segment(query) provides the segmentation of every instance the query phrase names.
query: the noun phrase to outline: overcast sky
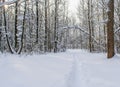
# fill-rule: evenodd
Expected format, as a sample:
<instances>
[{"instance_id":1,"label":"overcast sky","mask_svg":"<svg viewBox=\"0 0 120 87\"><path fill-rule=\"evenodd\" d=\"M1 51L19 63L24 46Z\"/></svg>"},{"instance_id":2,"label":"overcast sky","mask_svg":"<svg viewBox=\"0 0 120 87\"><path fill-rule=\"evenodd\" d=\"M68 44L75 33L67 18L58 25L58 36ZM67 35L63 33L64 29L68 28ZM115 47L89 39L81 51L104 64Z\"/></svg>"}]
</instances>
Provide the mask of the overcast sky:
<instances>
[{"instance_id":1,"label":"overcast sky","mask_svg":"<svg viewBox=\"0 0 120 87\"><path fill-rule=\"evenodd\" d=\"M69 15L76 18L76 19L78 22L77 18L77 14L76 16L77 11L78 3L79 5L79 0L68 0L69 6Z\"/></svg>"},{"instance_id":2,"label":"overcast sky","mask_svg":"<svg viewBox=\"0 0 120 87\"><path fill-rule=\"evenodd\" d=\"M68 0L69 4L69 11L73 12L71 13L76 13L76 9L78 5L79 1L80 0Z\"/></svg>"}]
</instances>

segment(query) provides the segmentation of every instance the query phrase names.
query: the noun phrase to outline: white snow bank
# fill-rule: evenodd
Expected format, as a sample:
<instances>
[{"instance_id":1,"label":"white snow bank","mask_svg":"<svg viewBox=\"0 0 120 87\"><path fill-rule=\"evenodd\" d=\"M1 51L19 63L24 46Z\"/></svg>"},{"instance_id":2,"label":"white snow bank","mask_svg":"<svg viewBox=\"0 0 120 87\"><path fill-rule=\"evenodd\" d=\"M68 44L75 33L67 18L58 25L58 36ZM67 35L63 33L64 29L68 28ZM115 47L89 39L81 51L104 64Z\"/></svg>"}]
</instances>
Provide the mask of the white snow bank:
<instances>
[{"instance_id":1,"label":"white snow bank","mask_svg":"<svg viewBox=\"0 0 120 87\"><path fill-rule=\"evenodd\" d=\"M63 53L59 53L55 54L51 53L52 54L36 55L22 56L6 54L0 54L0 87L120 87L120 82L119 84L120 78L120 60L119 56L115 56L114 58L109 60L107 59L105 54L100 53L92 54L85 51L77 50L68 50L67 52Z\"/></svg>"},{"instance_id":2,"label":"white snow bank","mask_svg":"<svg viewBox=\"0 0 120 87\"><path fill-rule=\"evenodd\" d=\"M72 58L69 56L65 58L61 58L62 52L61 54L57 54L41 55L22 56L14 55L7 55L9 54L1 55L0 58L0 87L52 87L58 83L63 83L60 81L64 80L65 76L66 75L67 75L69 71L71 66Z\"/></svg>"},{"instance_id":3,"label":"white snow bank","mask_svg":"<svg viewBox=\"0 0 120 87\"><path fill-rule=\"evenodd\" d=\"M73 64L73 68L69 76L68 83L68 87L120 87L120 74L119 76L120 72L120 58L119 56L115 56L113 59L109 59L109 61L106 57L106 54L100 54L102 53L95 54L83 52L81 53L80 51L76 52L76 50L74 54L75 56L75 60Z\"/></svg>"}]
</instances>

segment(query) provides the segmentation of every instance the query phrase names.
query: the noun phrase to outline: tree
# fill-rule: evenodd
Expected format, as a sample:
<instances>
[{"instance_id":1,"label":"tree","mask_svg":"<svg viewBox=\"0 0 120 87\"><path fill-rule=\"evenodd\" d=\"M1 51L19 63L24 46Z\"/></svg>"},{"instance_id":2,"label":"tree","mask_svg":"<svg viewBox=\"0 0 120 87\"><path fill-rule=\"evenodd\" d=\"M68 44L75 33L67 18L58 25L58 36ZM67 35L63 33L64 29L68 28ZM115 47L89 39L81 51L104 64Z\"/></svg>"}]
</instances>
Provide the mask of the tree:
<instances>
[{"instance_id":1,"label":"tree","mask_svg":"<svg viewBox=\"0 0 120 87\"><path fill-rule=\"evenodd\" d=\"M25 23L26 11L26 5L27 1L25 1L24 10L23 18L22 27L22 33L21 38L20 45L19 49L17 53L20 54L23 48L23 41L25 28Z\"/></svg>"},{"instance_id":2,"label":"tree","mask_svg":"<svg viewBox=\"0 0 120 87\"><path fill-rule=\"evenodd\" d=\"M114 49L114 0L109 0L108 3L108 13L107 11L108 16L107 29L107 56L108 58L112 58L115 54Z\"/></svg>"},{"instance_id":3,"label":"tree","mask_svg":"<svg viewBox=\"0 0 120 87\"><path fill-rule=\"evenodd\" d=\"M39 36L38 38L39 32L39 13L38 9L39 5L38 4L38 0L36 0L36 42L38 45L38 40Z\"/></svg>"},{"instance_id":4,"label":"tree","mask_svg":"<svg viewBox=\"0 0 120 87\"><path fill-rule=\"evenodd\" d=\"M89 35L89 48L91 53L92 51L92 39L91 35L92 35L91 22L91 2L90 4L91 0L88 0L88 23Z\"/></svg>"},{"instance_id":5,"label":"tree","mask_svg":"<svg viewBox=\"0 0 120 87\"><path fill-rule=\"evenodd\" d=\"M2 42L1 44L2 40L2 14L0 14L0 52L2 49ZM2 7L0 7L0 12L2 12ZM1 2L3 1L0 0L0 1Z\"/></svg>"},{"instance_id":6,"label":"tree","mask_svg":"<svg viewBox=\"0 0 120 87\"><path fill-rule=\"evenodd\" d=\"M48 50L48 9L47 11L48 7L48 0L45 0L45 34L44 47L44 51L47 52Z\"/></svg>"},{"instance_id":7,"label":"tree","mask_svg":"<svg viewBox=\"0 0 120 87\"><path fill-rule=\"evenodd\" d=\"M8 34L6 33L8 33L7 28L7 23L5 10L5 6L3 6L3 15L4 19L2 20L4 20L4 24L6 36L7 44L9 49L12 54L15 52L13 50L10 43ZM5 2L5 0L2 1Z\"/></svg>"},{"instance_id":8,"label":"tree","mask_svg":"<svg viewBox=\"0 0 120 87\"><path fill-rule=\"evenodd\" d=\"M58 4L59 0L55 0L55 13L54 24L55 22L54 27L54 51L56 54L58 47L57 49L58 43L58 35L57 37L58 31Z\"/></svg>"},{"instance_id":9,"label":"tree","mask_svg":"<svg viewBox=\"0 0 120 87\"><path fill-rule=\"evenodd\" d=\"M66 20L69 19L66 15L67 9L67 5L65 6L64 2L66 2L66 0L53 0L55 1L49 0L26 0L28 1L20 0L8 1L2 0L0 7L2 10L0 16L1 17L3 17L0 20L0 26L4 26L4 30L3 28L1 33L1 28L0 31L0 35L2 34L2 36L0 39L1 42L6 44L0 44L1 45L0 47L4 47L3 51L8 51L9 49L11 53L16 53L20 54L22 51L27 52L50 52L54 51L55 52L62 51L64 47L63 47L65 40L65 31L62 27L67 25L67 24ZM9 8L6 9L6 3ZM8 47L4 46L8 43ZM7 37L4 37L5 36ZM2 40L1 39L2 38Z\"/></svg>"},{"instance_id":10,"label":"tree","mask_svg":"<svg viewBox=\"0 0 120 87\"><path fill-rule=\"evenodd\" d=\"M15 30L14 34L15 46L15 51L19 50L17 49L18 47L18 38L17 40L18 36L17 38L18 31L17 27L18 23L18 18L17 20L18 16L18 2L16 2L15 5Z\"/></svg>"}]
</instances>

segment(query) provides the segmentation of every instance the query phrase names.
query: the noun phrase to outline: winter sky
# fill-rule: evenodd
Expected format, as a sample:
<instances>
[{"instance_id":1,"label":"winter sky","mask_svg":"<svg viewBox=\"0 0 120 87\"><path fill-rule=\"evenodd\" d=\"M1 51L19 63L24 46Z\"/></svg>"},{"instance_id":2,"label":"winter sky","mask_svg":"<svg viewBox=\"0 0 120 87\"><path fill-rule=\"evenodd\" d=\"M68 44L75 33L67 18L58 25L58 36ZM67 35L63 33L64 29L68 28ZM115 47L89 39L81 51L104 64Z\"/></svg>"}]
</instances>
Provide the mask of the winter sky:
<instances>
[{"instance_id":1,"label":"winter sky","mask_svg":"<svg viewBox=\"0 0 120 87\"><path fill-rule=\"evenodd\" d=\"M68 0L69 4L69 10L73 12L72 13L76 12L76 8L77 8L79 1L80 0Z\"/></svg>"},{"instance_id":2,"label":"winter sky","mask_svg":"<svg viewBox=\"0 0 120 87\"><path fill-rule=\"evenodd\" d=\"M76 16L77 11L77 7L79 3L79 0L68 0L69 6L69 15L75 17L76 18L77 14Z\"/></svg>"}]
</instances>

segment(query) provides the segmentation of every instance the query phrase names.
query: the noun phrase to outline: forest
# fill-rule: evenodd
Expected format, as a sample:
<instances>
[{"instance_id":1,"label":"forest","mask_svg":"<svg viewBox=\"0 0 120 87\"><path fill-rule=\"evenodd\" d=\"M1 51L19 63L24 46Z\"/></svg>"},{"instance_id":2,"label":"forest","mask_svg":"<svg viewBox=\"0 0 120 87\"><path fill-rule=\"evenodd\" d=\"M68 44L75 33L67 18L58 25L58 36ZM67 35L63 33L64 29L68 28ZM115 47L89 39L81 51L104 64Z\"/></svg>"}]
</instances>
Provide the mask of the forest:
<instances>
[{"instance_id":1,"label":"forest","mask_svg":"<svg viewBox=\"0 0 120 87\"><path fill-rule=\"evenodd\" d=\"M113 57L115 53L120 53L120 0L80 0L78 5L76 9L77 9L77 18L73 15L69 15L70 11L68 9L69 5L68 4L68 0L0 0L0 51L3 53L8 52L14 54L29 53L27 54L35 53L39 53L54 52L54 53L67 51L65 50L68 49L85 49L89 51L90 52L103 52L108 53L107 57L109 58Z\"/></svg>"},{"instance_id":2,"label":"forest","mask_svg":"<svg viewBox=\"0 0 120 87\"><path fill-rule=\"evenodd\" d=\"M0 87L120 87L120 0L0 0Z\"/></svg>"}]
</instances>

